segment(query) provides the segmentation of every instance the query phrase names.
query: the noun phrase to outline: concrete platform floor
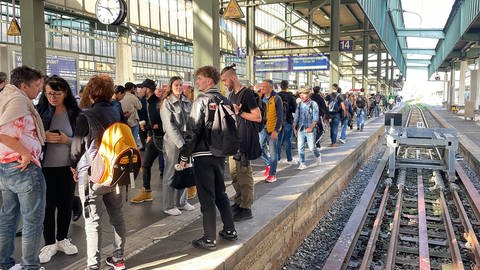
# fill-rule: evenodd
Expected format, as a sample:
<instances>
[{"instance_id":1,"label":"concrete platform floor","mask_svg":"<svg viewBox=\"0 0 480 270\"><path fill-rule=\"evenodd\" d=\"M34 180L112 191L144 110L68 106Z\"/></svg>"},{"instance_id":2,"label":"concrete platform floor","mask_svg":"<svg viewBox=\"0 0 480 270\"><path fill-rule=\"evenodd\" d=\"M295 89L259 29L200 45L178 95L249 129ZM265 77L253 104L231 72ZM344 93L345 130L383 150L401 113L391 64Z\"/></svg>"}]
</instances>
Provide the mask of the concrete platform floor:
<instances>
[{"instance_id":1,"label":"concrete platform floor","mask_svg":"<svg viewBox=\"0 0 480 270\"><path fill-rule=\"evenodd\" d=\"M197 209L175 217L166 215L162 212L160 176L156 163L152 170L152 187L154 191L154 201L150 203L132 204L128 202L124 204L125 217L127 228L127 240L126 253L128 269L207 269L216 268L225 259L235 253L236 249L246 241L245 236L252 236L255 229L260 228L281 211L283 207L295 200L305 188L297 185L292 180L297 180L299 184L306 179L308 183L301 184L311 185L318 176L327 174L329 170L335 166L340 159L344 159L358 146L381 127L383 122L383 117L376 119L370 119L362 133L355 130L348 131L347 143L336 148L322 147L321 151L324 163L319 167L313 164L313 155L307 150L307 163L309 167L302 171L297 170L297 165L278 164L278 181L274 183L267 183L263 181L263 174L264 164L259 160L253 162L254 177L256 182L255 191L254 218L250 220L236 223L240 238L237 242L228 242L218 238L217 251L209 252L195 249L191 245L191 240L198 238L202 235L201 217L198 200L190 201ZM79 254L68 256L60 252L52 258L52 262L42 265L47 269L84 269L86 262L85 255L86 247L82 217L79 221L71 223L69 234L72 241L79 249ZM102 257L110 256L112 250L111 241L113 234L107 216L102 219L103 225ZM16 251L14 256L18 261L20 257L21 245L20 238L16 238ZM141 180L137 180L137 188L128 192L129 199L133 197L140 191ZM229 181L226 181L228 196L233 196L234 191ZM330 143L329 134L324 135L322 146ZM294 144L294 158L299 158L296 154L296 147ZM286 203L278 203L279 198ZM218 225L222 224L218 218Z\"/></svg>"}]
</instances>

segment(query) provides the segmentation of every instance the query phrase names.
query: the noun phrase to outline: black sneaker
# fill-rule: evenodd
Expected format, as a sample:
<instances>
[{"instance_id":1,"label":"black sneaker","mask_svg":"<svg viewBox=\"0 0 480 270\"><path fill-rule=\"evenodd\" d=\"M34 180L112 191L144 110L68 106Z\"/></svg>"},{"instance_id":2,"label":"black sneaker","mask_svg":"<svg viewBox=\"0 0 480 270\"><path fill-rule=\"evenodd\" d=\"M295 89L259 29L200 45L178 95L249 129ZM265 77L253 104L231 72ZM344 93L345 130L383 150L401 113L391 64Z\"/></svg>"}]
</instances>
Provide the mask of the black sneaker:
<instances>
[{"instance_id":1,"label":"black sneaker","mask_svg":"<svg viewBox=\"0 0 480 270\"><path fill-rule=\"evenodd\" d=\"M216 241L214 240L210 240L203 236L202 238L198 239L192 241L192 245L196 248L204 249L209 250L215 250L216 248Z\"/></svg>"},{"instance_id":2,"label":"black sneaker","mask_svg":"<svg viewBox=\"0 0 480 270\"><path fill-rule=\"evenodd\" d=\"M236 231L235 230L231 231L227 231L223 229L223 230L220 231L219 234L220 237L226 240L233 241L237 240L238 239L238 235Z\"/></svg>"},{"instance_id":3,"label":"black sneaker","mask_svg":"<svg viewBox=\"0 0 480 270\"><path fill-rule=\"evenodd\" d=\"M253 216L251 210L252 209L244 208L239 207L239 210L235 213L233 217L234 221L242 221L247 220L253 218Z\"/></svg>"},{"instance_id":4,"label":"black sneaker","mask_svg":"<svg viewBox=\"0 0 480 270\"><path fill-rule=\"evenodd\" d=\"M234 214L234 215L239 211L240 207L239 205L235 203L236 204L234 204L231 206L232 214Z\"/></svg>"}]
</instances>

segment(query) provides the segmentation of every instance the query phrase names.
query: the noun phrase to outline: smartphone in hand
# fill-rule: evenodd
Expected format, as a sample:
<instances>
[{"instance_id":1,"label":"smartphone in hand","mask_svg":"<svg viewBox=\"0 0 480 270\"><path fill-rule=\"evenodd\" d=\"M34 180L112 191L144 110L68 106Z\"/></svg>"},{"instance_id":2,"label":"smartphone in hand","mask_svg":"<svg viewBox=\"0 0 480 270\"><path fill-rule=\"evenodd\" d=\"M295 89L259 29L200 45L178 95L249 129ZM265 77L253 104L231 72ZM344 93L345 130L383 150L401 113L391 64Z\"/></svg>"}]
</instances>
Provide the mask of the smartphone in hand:
<instances>
[{"instance_id":1,"label":"smartphone in hand","mask_svg":"<svg viewBox=\"0 0 480 270\"><path fill-rule=\"evenodd\" d=\"M50 130L51 133L57 133L59 136L61 134L59 130L57 129L53 130Z\"/></svg>"}]
</instances>

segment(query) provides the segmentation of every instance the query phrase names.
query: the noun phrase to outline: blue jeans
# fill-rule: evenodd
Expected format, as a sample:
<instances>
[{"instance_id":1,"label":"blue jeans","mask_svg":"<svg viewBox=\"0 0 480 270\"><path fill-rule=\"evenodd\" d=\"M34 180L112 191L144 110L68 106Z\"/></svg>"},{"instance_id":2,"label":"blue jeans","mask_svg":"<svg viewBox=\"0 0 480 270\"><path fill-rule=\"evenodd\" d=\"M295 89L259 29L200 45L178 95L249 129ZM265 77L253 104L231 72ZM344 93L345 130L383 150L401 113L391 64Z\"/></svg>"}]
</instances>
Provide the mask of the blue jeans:
<instances>
[{"instance_id":1,"label":"blue jeans","mask_svg":"<svg viewBox=\"0 0 480 270\"><path fill-rule=\"evenodd\" d=\"M346 118L342 120L342 129L340 137L343 140L347 139L346 138L346 134L348 123L350 118L348 117L346 117Z\"/></svg>"},{"instance_id":2,"label":"blue jeans","mask_svg":"<svg viewBox=\"0 0 480 270\"><path fill-rule=\"evenodd\" d=\"M333 144L335 144L337 143L338 127L339 129L340 117L338 116L336 116L331 119L330 126L331 130L330 128L331 143Z\"/></svg>"},{"instance_id":3,"label":"blue jeans","mask_svg":"<svg viewBox=\"0 0 480 270\"><path fill-rule=\"evenodd\" d=\"M132 132L132 134L138 148L142 147L146 147L143 145L142 144L139 135L139 125L138 123L134 126L130 127Z\"/></svg>"},{"instance_id":4,"label":"blue jeans","mask_svg":"<svg viewBox=\"0 0 480 270\"><path fill-rule=\"evenodd\" d=\"M317 158L320 156L319 150L316 148L315 144L315 140L316 136L315 131L310 133L308 133L304 130L300 131L299 130L297 134L298 146L298 150L300 161L301 164L305 163L305 143L307 143L310 150Z\"/></svg>"},{"instance_id":5,"label":"blue jeans","mask_svg":"<svg viewBox=\"0 0 480 270\"><path fill-rule=\"evenodd\" d=\"M278 160L281 160L281 152L284 144L285 144L285 148L287 159L288 161L292 161L292 147L293 129L293 125L289 123L284 123L283 126L282 131L279 135L278 140L279 144L278 151Z\"/></svg>"},{"instance_id":6,"label":"blue jeans","mask_svg":"<svg viewBox=\"0 0 480 270\"><path fill-rule=\"evenodd\" d=\"M357 108L357 128L358 130L361 126L362 130L364 128L365 120L366 113L365 108Z\"/></svg>"},{"instance_id":7,"label":"blue jeans","mask_svg":"<svg viewBox=\"0 0 480 270\"><path fill-rule=\"evenodd\" d=\"M374 108L374 113L375 117L379 117L380 113L380 109L379 105L376 105Z\"/></svg>"},{"instance_id":8,"label":"blue jeans","mask_svg":"<svg viewBox=\"0 0 480 270\"><path fill-rule=\"evenodd\" d=\"M277 146L278 138L272 141L270 134L267 133L266 129L264 129L260 132L259 137L260 141L260 145L262 148L262 153L261 157L264 162L266 166L270 166L270 175L276 175L276 171L278 159L277 151L278 149L278 144ZM268 143L269 155L266 150L267 146L267 141Z\"/></svg>"},{"instance_id":9,"label":"blue jeans","mask_svg":"<svg viewBox=\"0 0 480 270\"><path fill-rule=\"evenodd\" d=\"M23 171L14 167L20 163L13 162L12 163L0 164L0 189L2 193L3 204L0 213L0 268L7 269L15 265L15 261L12 257L14 250L14 245L15 235L20 215L23 217L22 241L22 260L21 264L24 269L39 269L40 265L39 258L40 246L42 238L46 201L46 186L44 177L41 169L32 163Z\"/></svg>"}]
</instances>

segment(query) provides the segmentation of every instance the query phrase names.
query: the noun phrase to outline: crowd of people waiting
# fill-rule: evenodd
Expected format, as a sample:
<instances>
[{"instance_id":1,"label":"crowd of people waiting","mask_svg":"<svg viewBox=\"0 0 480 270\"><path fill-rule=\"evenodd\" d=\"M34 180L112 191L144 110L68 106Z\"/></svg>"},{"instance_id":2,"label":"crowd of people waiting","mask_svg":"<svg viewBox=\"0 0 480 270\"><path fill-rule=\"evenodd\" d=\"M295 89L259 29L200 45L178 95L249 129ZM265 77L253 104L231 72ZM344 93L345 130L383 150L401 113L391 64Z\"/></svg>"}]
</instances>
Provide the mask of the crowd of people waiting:
<instances>
[{"instance_id":1,"label":"crowd of people waiting","mask_svg":"<svg viewBox=\"0 0 480 270\"><path fill-rule=\"evenodd\" d=\"M335 83L330 94L322 94L319 87L299 89L295 95L289 91L288 81L280 82L280 91L275 91L273 80L265 79L259 85L248 87L240 82L233 63L220 71L209 65L195 70L196 85L199 92L195 100L193 87L183 87L182 77L171 77L166 90L159 88L153 80L146 79L139 85L130 82L116 86L108 75L94 75L76 99L67 81L58 76L45 77L37 70L24 66L12 69L8 82L5 73L0 74L0 186L2 197L2 209L0 213L0 269L40 269L42 264L50 261L58 251L71 255L78 253L78 249L68 237L77 184L84 219L87 248L87 269L99 269L101 261L102 210L105 206L114 234L114 253L105 262L116 270L125 269L124 252L126 232L123 210L122 192L89 181L91 146L108 126L118 121L128 124L139 149L143 151L142 168L143 185L138 195L131 199L132 204L153 201L151 182L153 164L158 160L162 186L163 209L167 215L178 215L196 208L187 201L197 192L203 216L204 235L200 238L192 241L194 247L211 250L216 248L216 207L220 213L224 228L217 235L232 242L238 238L234 223L253 218L254 184L250 161L261 158L265 164L264 178L267 183L275 182L278 161L297 166L301 170L307 168L305 149L307 145L315 158L315 164L321 164L320 139L325 130L330 129L330 147L338 146L337 141L345 144L347 127L353 129L355 113L357 130L363 131L366 117L376 117L394 104L385 96L378 94L367 97L363 89L358 93L344 93ZM216 155L212 150L205 131L210 110L215 110L214 99L228 105L235 114L239 143L237 154L228 157ZM176 189L171 186L176 169L189 167L192 162L196 188ZM23 221L22 232L22 261L17 265L13 257L14 238L21 215ZM236 191L232 206L225 192L224 171L227 157L233 187ZM298 159L294 159L292 151L293 136L297 139ZM100 126L92 126L86 115L94 115ZM216 86L221 82L229 94L223 95ZM40 93L40 97L35 107L32 102ZM281 160L284 147L287 159ZM40 249L42 233L45 245Z\"/></svg>"}]
</instances>

